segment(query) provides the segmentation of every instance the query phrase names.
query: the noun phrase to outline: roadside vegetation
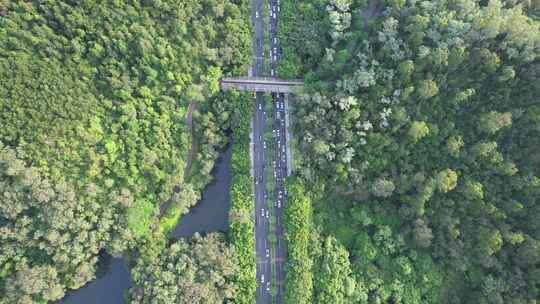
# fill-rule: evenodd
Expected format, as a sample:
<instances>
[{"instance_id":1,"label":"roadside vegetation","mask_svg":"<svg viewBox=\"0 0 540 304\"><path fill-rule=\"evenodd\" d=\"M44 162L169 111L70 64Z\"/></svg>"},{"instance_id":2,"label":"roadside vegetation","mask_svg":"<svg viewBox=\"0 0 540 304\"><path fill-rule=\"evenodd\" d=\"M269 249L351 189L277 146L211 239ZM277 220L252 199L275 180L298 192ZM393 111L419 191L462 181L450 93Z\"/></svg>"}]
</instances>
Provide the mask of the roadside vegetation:
<instances>
[{"instance_id":1,"label":"roadside vegetation","mask_svg":"<svg viewBox=\"0 0 540 304\"><path fill-rule=\"evenodd\" d=\"M304 185L294 177L287 178L286 187L288 192L288 196L284 206L284 220L285 236L287 243L287 252L285 290L284 299L286 303L290 303L307 304L312 303L313 283L313 274L311 270L313 266L310 247L310 239L312 228L312 211L310 198L306 195Z\"/></svg>"},{"instance_id":2,"label":"roadside vegetation","mask_svg":"<svg viewBox=\"0 0 540 304\"><path fill-rule=\"evenodd\" d=\"M294 98L293 129L302 158L295 158L297 173L313 203L313 233L322 249L313 249L304 262L313 261L311 284L305 281L302 287L313 285L313 292L288 303L304 301L344 303L535 303L540 297L540 227L538 138L540 106L535 100L540 93L540 23L537 19L538 1L327 1L317 0L303 1L281 0L282 10L279 35L286 55L278 70L282 77L303 77L306 81L305 93ZM295 220L308 221L299 214ZM291 264L295 257L289 254Z\"/></svg>"},{"instance_id":3,"label":"roadside vegetation","mask_svg":"<svg viewBox=\"0 0 540 304\"><path fill-rule=\"evenodd\" d=\"M103 250L115 255L130 253L136 258L152 250L171 250L161 238L161 234L172 230L178 220L199 198L200 192L211 179L210 172L219 150L227 141L225 131L230 128L232 115L223 109L232 109L226 103L236 104L237 95L220 95L218 79L224 74L239 74L246 70L251 55L251 36L248 1L165 1L124 1L75 3L71 1L2 1L0 5L0 135L0 303L43 303L58 300L70 289L77 289L94 278L98 253ZM187 105L194 100L200 103L194 117L199 148L188 180L182 178L190 142L185 121ZM135 290L145 292L140 279ZM210 237L207 242L223 242L220 236L215 240ZM159 211L169 201L168 209Z\"/></svg>"},{"instance_id":4,"label":"roadside vegetation","mask_svg":"<svg viewBox=\"0 0 540 304\"><path fill-rule=\"evenodd\" d=\"M161 250L153 250L140 257L136 265L131 270L134 286L130 291L130 303L135 304L168 303L186 304L223 303L229 302L237 297L238 289L234 279L240 268L235 250L228 246L223 234L213 233L202 237L196 234L188 240L181 239Z\"/></svg>"},{"instance_id":5,"label":"roadside vegetation","mask_svg":"<svg viewBox=\"0 0 540 304\"><path fill-rule=\"evenodd\" d=\"M237 96L233 99L235 103L231 103L231 109L234 109L231 126L233 145L231 168L233 179L231 186L231 206L229 214L229 236L233 248L237 251L239 261L240 271L236 277L236 281L239 289L238 293L235 299L235 303L243 303L248 304L255 303L256 287L257 287L256 276L256 268L254 224L254 216L253 179L251 175L250 137L251 129L251 120L253 109L253 103L252 98L248 93L244 93L240 96Z\"/></svg>"}]
</instances>

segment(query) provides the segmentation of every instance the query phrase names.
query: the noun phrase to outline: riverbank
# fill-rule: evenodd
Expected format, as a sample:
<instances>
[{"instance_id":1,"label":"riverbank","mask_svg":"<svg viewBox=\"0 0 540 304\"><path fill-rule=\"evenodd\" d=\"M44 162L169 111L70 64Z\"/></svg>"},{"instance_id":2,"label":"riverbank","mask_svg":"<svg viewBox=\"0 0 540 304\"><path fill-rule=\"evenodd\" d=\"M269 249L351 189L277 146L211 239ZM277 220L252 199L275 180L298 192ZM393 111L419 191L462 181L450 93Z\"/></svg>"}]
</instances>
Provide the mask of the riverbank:
<instances>
[{"instance_id":1,"label":"riverbank","mask_svg":"<svg viewBox=\"0 0 540 304\"><path fill-rule=\"evenodd\" d=\"M231 158L234 145L230 141L219 155L211 172L213 179L205 188L202 193L202 197L195 206L190 209L188 213L184 214L172 231L172 239L188 238L197 233L205 234L213 232L224 232L228 231L230 197L229 190L232 178L231 171ZM80 289L71 292L57 304L115 304L124 303L124 295L131 286L131 277L124 258L112 258L104 270L104 274Z\"/></svg>"}]
</instances>

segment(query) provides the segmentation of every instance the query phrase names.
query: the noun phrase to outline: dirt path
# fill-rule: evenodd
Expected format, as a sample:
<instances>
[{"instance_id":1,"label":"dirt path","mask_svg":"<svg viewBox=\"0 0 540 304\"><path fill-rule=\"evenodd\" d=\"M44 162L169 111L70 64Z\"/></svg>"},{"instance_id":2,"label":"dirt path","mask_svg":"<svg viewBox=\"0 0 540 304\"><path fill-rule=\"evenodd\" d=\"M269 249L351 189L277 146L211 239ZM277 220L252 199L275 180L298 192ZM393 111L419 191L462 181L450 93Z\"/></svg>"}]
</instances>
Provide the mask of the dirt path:
<instances>
[{"instance_id":1,"label":"dirt path","mask_svg":"<svg viewBox=\"0 0 540 304\"><path fill-rule=\"evenodd\" d=\"M186 118L185 122L190 134L191 140L191 149L188 151L186 164L184 170L183 179L184 183L189 175L193 159L197 152L198 144L194 135L193 124L193 111L197 108L198 104L197 102L191 102L188 107ZM169 207L171 203L171 199L170 199L160 205L160 213L159 218L161 218ZM174 188L173 193L179 191L178 185Z\"/></svg>"},{"instance_id":2,"label":"dirt path","mask_svg":"<svg viewBox=\"0 0 540 304\"><path fill-rule=\"evenodd\" d=\"M193 159L197 152L198 147L198 143L195 136L193 126L193 111L197 108L198 104L197 102L191 102L188 107L186 118L186 125L189 131L191 139L191 148L188 152L186 164L184 170L184 183L189 175L190 170L192 165Z\"/></svg>"}]
</instances>

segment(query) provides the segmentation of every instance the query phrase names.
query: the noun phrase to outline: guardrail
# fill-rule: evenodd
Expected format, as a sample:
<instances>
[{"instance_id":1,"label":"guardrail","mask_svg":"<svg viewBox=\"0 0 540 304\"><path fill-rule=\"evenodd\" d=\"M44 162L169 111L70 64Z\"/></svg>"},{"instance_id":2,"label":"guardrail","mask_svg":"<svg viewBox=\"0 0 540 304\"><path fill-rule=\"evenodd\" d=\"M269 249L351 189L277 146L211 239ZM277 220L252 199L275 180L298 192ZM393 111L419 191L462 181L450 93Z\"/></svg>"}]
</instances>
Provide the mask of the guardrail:
<instances>
[{"instance_id":1,"label":"guardrail","mask_svg":"<svg viewBox=\"0 0 540 304\"><path fill-rule=\"evenodd\" d=\"M303 80L296 79L292 80L287 80L271 77L231 77L229 78L222 78L220 82L220 86L222 90L232 89L236 89L248 91L265 92L291 93L297 89L295 88L301 88L304 84Z\"/></svg>"}]
</instances>

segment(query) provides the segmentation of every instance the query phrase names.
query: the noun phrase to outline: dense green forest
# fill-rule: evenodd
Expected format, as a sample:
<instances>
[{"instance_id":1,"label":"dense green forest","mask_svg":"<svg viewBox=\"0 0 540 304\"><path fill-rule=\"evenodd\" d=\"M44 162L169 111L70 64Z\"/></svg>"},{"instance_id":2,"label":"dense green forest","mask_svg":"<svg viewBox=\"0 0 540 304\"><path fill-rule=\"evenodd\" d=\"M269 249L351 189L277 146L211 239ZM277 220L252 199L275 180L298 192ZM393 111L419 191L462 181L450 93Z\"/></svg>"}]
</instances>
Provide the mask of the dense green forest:
<instances>
[{"instance_id":1,"label":"dense green forest","mask_svg":"<svg viewBox=\"0 0 540 304\"><path fill-rule=\"evenodd\" d=\"M229 238L238 255L240 270L236 278L237 285L239 289L233 303L250 304L255 302L257 284L256 279L256 259L254 251L255 246L254 209L253 184L253 177L251 176L250 145L251 119L245 119L253 116L253 105L252 98L247 92L240 96L236 93L230 93L230 102L224 104L230 107L215 109L222 113L231 113L230 123L229 127L232 132L232 141L233 147L231 165L231 171L233 175L233 181L230 189L231 205L229 212Z\"/></svg>"},{"instance_id":2,"label":"dense green forest","mask_svg":"<svg viewBox=\"0 0 540 304\"><path fill-rule=\"evenodd\" d=\"M170 243L162 234L147 239L140 243L136 251L132 256L135 265L132 269L132 274L134 286L130 289L130 303L225 303L229 302L250 304L255 302L256 279L255 275L254 234L252 179L250 173L249 146L250 120L244 118L252 116L252 97L247 93L232 92L219 94L203 105L207 121L222 127L224 132L232 131L233 150L231 164L233 179L230 190L231 204L229 219L229 231L227 236L216 233L203 236L196 235L189 240L181 239ZM198 119L202 123L202 116Z\"/></svg>"},{"instance_id":3,"label":"dense green forest","mask_svg":"<svg viewBox=\"0 0 540 304\"><path fill-rule=\"evenodd\" d=\"M228 246L223 235L214 233L202 237L197 234L188 240L179 240L162 250L155 250L157 244L152 244L153 250L147 252L139 258L137 264L131 271L135 286L130 290L131 298L130 303L176 303L180 304L219 303L225 303L235 298L237 294L237 287L234 280L240 270L237 256L233 248Z\"/></svg>"},{"instance_id":4,"label":"dense green forest","mask_svg":"<svg viewBox=\"0 0 540 304\"><path fill-rule=\"evenodd\" d=\"M428 1L382 0L314 0L304 1L282 0L279 34L285 57L279 69L281 77L303 77L306 81L305 91L294 100L295 165L302 186L312 202L313 218L311 240L304 270L313 273L298 279L297 271L287 272L287 280L309 280L302 285L314 287L294 303L328 303L328 299L334 299L332 303L488 303L533 304L540 300L540 102L540 22L538 18L539 1L503 1L444 0ZM295 241L296 231L288 229L289 248L305 251L305 236ZM289 268L294 268L293 260L288 259Z\"/></svg>"},{"instance_id":5,"label":"dense green forest","mask_svg":"<svg viewBox=\"0 0 540 304\"><path fill-rule=\"evenodd\" d=\"M144 252L155 235L160 239L159 228L167 230L199 198L199 191L211 180L210 173L218 151L227 141L225 131L230 125L228 113L220 109L230 100L233 104L238 95L225 99L218 92L218 79L224 74L238 74L246 70L250 57L251 35L248 0L66 1L0 1L0 299L0 303L41 303L62 298L68 289L77 289L94 278L98 253L104 249L117 256L128 251ZM183 261L183 251L198 247L218 249L234 257L234 250L226 249L221 237L211 237L181 242L156 254L166 261ZM236 273L236 266L216 262L212 267L195 261L188 268L214 267L227 278ZM191 139L186 126L187 107L192 101L200 104L194 114L195 138ZM184 171L188 152L195 140L198 144L192 168L184 181ZM206 288L223 289L222 283L202 282L207 277L200 277L193 284L203 284ZM163 205L171 209L162 211L168 220L159 225L160 209ZM219 296L232 297L228 290L219 290ZM149 268L137 268L137 272L144 273ZM163 267L157 262L152 267Z\"/></svg>"}]
</instances>

